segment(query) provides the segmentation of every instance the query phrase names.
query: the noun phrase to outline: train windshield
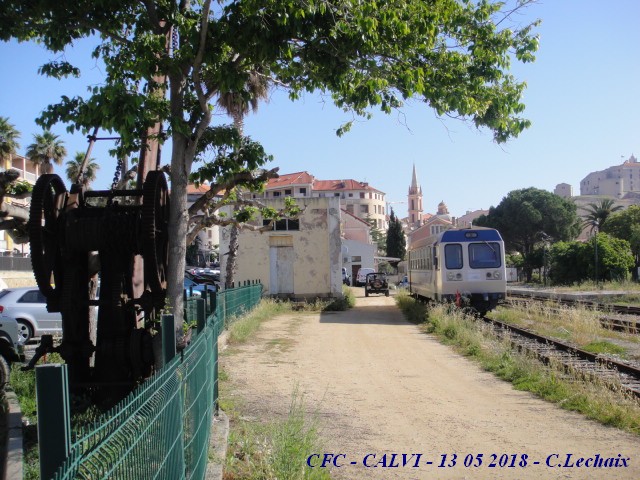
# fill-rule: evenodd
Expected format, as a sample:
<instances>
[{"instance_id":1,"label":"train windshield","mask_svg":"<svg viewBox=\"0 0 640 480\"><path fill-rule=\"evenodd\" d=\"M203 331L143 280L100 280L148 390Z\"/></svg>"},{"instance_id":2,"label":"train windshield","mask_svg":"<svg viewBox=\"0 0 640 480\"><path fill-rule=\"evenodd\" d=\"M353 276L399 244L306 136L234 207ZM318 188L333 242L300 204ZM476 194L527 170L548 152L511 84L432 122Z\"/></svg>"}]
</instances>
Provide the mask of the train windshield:
<instances>
[{"instance_id":1,"label":"train windshield","mask_svg":"<svg viewBox=\"0 0 640 480\"><path fill-rule=\"evenodd\" d=\"M486 242L482 243L469 243L469 263L471 268L496 268L501 266L501 255L500 244L496 242Z\"/></svg>"},{"instance_id":2,"label":"train windshield","mask_svg":"<svg viewBox=\"0 0 640 480\"><path fill-rule=\"evenodd\" d=\"M463 267L462 250L462 246L459 244L447 244L444 249L445 251L445 265L447 269L460 269Z\"/></svg>"}]
</instances>

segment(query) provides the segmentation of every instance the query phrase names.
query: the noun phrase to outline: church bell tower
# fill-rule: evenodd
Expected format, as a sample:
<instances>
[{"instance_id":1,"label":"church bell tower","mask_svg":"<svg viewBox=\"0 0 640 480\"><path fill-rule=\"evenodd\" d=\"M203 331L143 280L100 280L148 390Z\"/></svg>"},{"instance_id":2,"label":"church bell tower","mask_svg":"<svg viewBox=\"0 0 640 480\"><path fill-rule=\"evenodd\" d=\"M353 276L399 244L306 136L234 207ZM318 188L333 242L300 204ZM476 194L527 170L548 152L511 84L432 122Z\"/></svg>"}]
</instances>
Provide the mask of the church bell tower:
<instances>
[{"instance_id":1,"label":"church bell tower","mask_svg":"<svg viewBox=\"0 0 640 480\"><path fill-rule=\"evenodd\" d=\"M422 190L417 181L416 171L414 163L413 167L412 178L408 193L408 223L410 227L420 227L423 212L422 201L423 199Z\"/></svg>"}]
</instances>

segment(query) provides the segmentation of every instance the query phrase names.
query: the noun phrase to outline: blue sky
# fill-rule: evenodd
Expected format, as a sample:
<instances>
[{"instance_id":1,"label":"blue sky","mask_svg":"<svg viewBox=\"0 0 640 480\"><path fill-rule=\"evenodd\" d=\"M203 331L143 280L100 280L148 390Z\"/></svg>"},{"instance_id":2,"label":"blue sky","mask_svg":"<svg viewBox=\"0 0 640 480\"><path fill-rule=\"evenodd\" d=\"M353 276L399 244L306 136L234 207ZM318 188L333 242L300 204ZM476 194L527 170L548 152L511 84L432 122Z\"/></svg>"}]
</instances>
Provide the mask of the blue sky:
<instances>
[{"instance_id":1,"label":"blue sky","mask_svg":"<svg viewBox=\"0 0 640 480\"><path fill-rule=\"evenodd\" d=\"M338 139L334 131L350 117L316 95L309 95L294 103L289 101L285 92L277 91L246 122L246 133L262 143L275 158L270 167L279 166L281 174L307 170L318 179L353 179L365 181L387 194L387 200L400 216L406 216L406 202L406 196L414 163L423 190L425 211L433 212L440 201L444 200L453 216L460 216L466 211L497 205L509 191L532 186L552 191L556 184L566 181L579 195L579 181L589 173L620 163L632 154L640 155L640 2L636 0L546 0L530 6L520 18L523 24L540 17L540 47L536 62L524 65L514 64L512 74L529 85L524 95L525 115L534 124L518 138L502 145L493 144L491 133L457 120L440 119L423 104L413 103L403 108L402 115L375 113L373 119L356 123L351 132ZM33 121L49 103L55 103L61 95L83 95L87 85L99 83L102 72L89 57L88 46L81 45L65 54L71 62L82 58L83 78L59 81L38 76L37 68L55 56L32 44L0 43L0 62L4 71L0 78L0 116L8 117L21 133L21 154L40 130ZM93 152L101 167L94 188L108 188L114 173L115 161L107 156L108 143L102 142ZM87 149L87 139L79 134L69 135L62 124L52 130L63 139L70 154ZM163 159L168 163L170 151L165 149ZM56 166L56 170L64 179L64 169Z\"/></svg>"}]
</instances>

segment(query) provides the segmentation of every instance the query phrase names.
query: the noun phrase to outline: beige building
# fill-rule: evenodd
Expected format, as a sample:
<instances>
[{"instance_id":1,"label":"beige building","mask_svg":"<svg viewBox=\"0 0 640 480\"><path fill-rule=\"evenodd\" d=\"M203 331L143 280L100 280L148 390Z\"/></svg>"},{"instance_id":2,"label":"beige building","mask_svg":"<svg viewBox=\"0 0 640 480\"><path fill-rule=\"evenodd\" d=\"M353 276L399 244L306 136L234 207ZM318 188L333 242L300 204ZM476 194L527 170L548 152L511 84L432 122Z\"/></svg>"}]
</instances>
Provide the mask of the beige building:
<instances>
[{"instance_id":1,"label":"beige building","mask_svg":"<svg viewBox=\"0 0 640 480\"><path fill-rule=\"evenodd\" d=\"M635 156L631 155L628 160L617 166L613 166L601 171L593 172L586 176L580 183L580 195L602 195L621 199L629 196L640 197L640 164Z\"/></svg>"},{"instance_id":2,"label":"beige building","mask_svg":"<svg viewBox=\"0 0 640 480\"><path fill-rule=\"evenodd\" d=\"M340 207L355 216L364 220L371 219L379 230L387 231L388 225L386 213L385 193L373 188L367 183L351 179L339 180L319 180L306 171L280 175L279 178L269 180L265 188L265 194L253 194L253 198L279 198L283 197L306 198L337 198L340 202Z\"/></svg>"},{"instance_id":3,"label":"beige building","mask_svg":"<svg viewBox=\"0 0 640 480\"><path fill-rule=\"evenodd\" d=\"M340 217L340 199L336 197L305 197L304 201L298 202L304 209L297 220L286 219L276 222L271 231L263 232L241 230L239 234L239 246L237 268L235 279L240 282L248 280L260 280L264 286L264 294L274 296L298 299L327 298L337 298L342 296ZM226 261L229 241L229 228L223 228L220 235L221 269L221 284L225 282ZM264 201L267 206L279 209L284 208L284 199L270 198ZM256 226L262 226L265 222L259 217L252 223Z\"/></svg>"},{"instance_id":4,"label":"beige building","mask_svg":"<svg viewBox=\"0 0 640 480\"><path fill-rule=\"evenodd\" d=\"M11 169L19 171L19 180L26 181L34 186L40 174L39 167L26 157L19 155L9 155L4 159L0 165L0 170L5 171ZM0 252L11 252L25 254L30 253L29 244L14 244L10 236L3 229L0 233ZM13 204L17 206L22 206L27 207L29 203L29 199L17 199L5 198L5 202Z\"/></svg>"}]
</instances>

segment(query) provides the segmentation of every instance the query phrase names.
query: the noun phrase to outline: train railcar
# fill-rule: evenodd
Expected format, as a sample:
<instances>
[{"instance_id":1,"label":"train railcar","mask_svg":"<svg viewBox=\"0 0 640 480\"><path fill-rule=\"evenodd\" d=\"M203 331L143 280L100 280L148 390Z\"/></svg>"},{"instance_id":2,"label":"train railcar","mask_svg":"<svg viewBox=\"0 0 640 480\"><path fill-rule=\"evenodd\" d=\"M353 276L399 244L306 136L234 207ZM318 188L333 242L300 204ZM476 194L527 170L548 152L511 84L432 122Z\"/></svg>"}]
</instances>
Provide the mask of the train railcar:
<instances>
[{"instance_id":1,"label":"train railcar","mask_svg":"<svg viewBox=\"0 0 640 480\"><path fill-rule=\"evenodd\" d=\"M469 306L482 314L495 308L498 302L506 298L506 276L504 242L499 232L494 229L479 227L446 230L437 234L415 240L409 245L407 266L410 292L417 297L435 301L452 302L462 306Z\"/></svg>"}]
</instances>

